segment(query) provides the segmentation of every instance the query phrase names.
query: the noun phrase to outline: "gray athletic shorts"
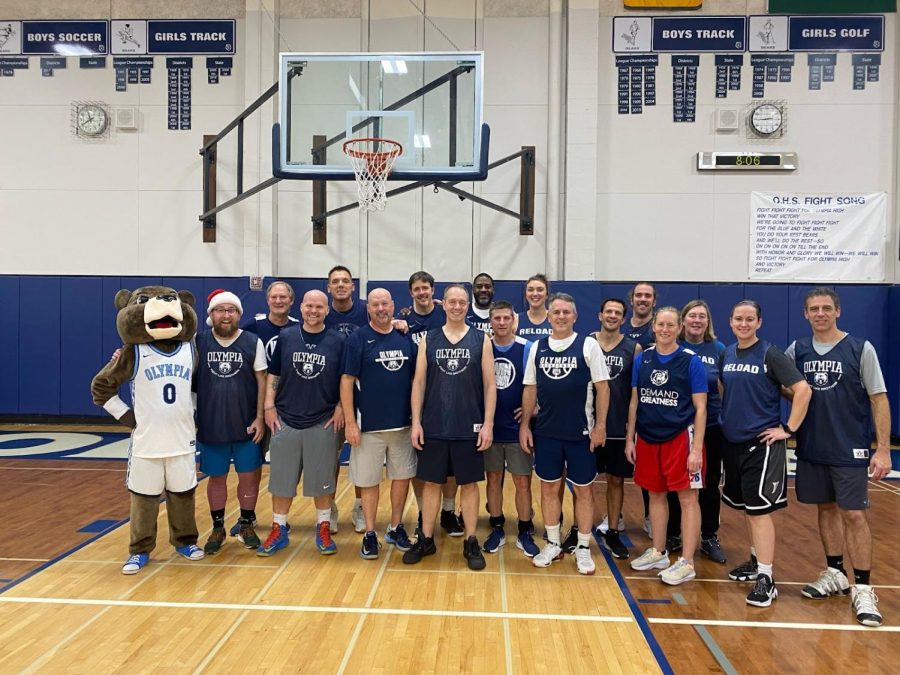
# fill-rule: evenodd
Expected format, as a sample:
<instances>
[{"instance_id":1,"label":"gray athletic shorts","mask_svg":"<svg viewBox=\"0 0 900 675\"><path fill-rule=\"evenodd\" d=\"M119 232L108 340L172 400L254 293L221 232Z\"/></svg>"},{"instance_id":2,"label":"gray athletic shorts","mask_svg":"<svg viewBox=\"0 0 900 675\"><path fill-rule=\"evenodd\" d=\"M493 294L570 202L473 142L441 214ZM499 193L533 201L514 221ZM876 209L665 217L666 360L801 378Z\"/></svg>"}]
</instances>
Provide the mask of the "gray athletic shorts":
<instances>
[{"instance_id":1,"label":"gray athletic shorts","mask_svg":"<svg viewBox=\"0 0 900 675\"><path fill-rule=\"evenodd\" d=\"M270 471L269 492L275 496L292 498L296 496L296 489L301 476L303 477L303 496L312 497L334 494L336 487L336 474L338 457L343 441L343 434L337 434L331 429L324 429L320 423L301 431L282 423L282 428L272 436L270 447Z\"/></svg>"},{"instance_id":2,"label":"gray athletic shorts","mask_svg":"<svg viewBox=\"0 0 900 675\"><path fill-rule=\"evenodd\" d=\"M533 457L523 451L518 443L495 443L484 452L485 472L501 472L506 468L512 475L531 475L533 467Z\"/></svg>"},{"instance_id":3,"label":"gray athletic shorts","mask_svg":"<svg viewBox=\"0 0 900 675\"><path fill-rule=\"evenodd\" d=\"M812 504L837 503L840 508L846 510L864 510L869 508L868 489L868 467L864 466L859 467L835 466L813 463L798 459L797 463L795 484L797 500L802 503Z\"/></svg>"},{"instance_id":4,"label":"gray athletic shorts","mask_svg":"<svg viewBox=\"0 0 900 675\"><path fill-rule=\"evenodd\" d=\"M403 429L361 433L360 446L351 448L349 464L349 481L358 487L373 487L379 485L386 465L388 479L393 480L409 479L415 476L417 464L416 453L411 442L410 427Z\"/></svg>"}]
</instances>

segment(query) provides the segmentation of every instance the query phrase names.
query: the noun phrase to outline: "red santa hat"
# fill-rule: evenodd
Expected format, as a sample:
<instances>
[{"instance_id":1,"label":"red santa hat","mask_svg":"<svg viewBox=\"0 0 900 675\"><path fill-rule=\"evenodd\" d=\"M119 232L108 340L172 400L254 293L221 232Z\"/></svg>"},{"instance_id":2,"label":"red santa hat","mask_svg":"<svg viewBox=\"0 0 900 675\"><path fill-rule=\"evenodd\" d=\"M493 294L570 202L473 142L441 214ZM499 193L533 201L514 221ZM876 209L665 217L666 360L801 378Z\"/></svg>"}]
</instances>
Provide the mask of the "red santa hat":
<instances>
[{"instance_id":1,"label":"red santa hat","mask_svg":"<svg viewBox=\"0 0 900 675\"><path fill-rule=\"evenodd\" d=\"M207 296L208 306L207 312L208 316L206 322L207 326L212 326L212 321L209 316L218 305L225 304L233 304L241 315L243 311L240 299L233 293L224 289L215 289Z\"/></svg>"}]
</instances>

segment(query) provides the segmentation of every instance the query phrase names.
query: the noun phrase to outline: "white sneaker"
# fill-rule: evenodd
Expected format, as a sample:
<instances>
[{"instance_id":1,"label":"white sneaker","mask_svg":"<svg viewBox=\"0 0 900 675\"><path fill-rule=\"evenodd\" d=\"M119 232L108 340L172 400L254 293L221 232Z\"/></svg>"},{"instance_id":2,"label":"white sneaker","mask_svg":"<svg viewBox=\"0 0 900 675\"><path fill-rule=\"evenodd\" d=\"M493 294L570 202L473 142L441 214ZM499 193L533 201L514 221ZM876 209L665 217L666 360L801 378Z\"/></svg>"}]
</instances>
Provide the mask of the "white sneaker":
<instances>
[{"instance_id":1,"label":"white sneaker","mask_svg":"<svg viewBox=\"0 0 900 675\"><path fill-rule=\"evenodd\" d=\"M562 549L558 543L547 542L539 553L532 558L533 566L543 568L549 567L555 561L561 560L564 555Z\"/></svg>"},{"instance_id":2,"label":"white sneaker","mask_svg":"<svg viewBox=\"0 0 900 675\"><path fill-rule=\"evenodd\" d=\"M643 554L631 562L630 565L634 570L639 571L654 569L666 569L671 565L667 554L661 553L651 546L645 550Z\"/></svg>"},{"instance_id":3,"label":"white sneaker","mask_svg":"<svg viewBox=\"0 0 900 675\"><path fill-rule=\"evenodd\" d=\"M694 566L681 557L675 563L658 574L663 582L670 585L679 585L688 581L693 580L696 576Z\"/></svg>"},{"instance_id":4,"label":"white sneaker","mask_svg":"<svg viewBox=\"0 0 900 675\"><path fill-rule=\"evenodd\" d=\"M577 546L574 552L577 566L577 570L580 574L587 575L593 575L595 572L595 565L593 561L589 547L581 546Z\"/></svg>"},{"instance_id":5,"label":"white sneaker","mask_svg":"<svg viewBox=\"0 0 900 675\"><path fill-rule=\"evenodd\" d=\"M643 521L643 530L646 534L648 538L652 540L652 528L651 523L649 517L645 517Z\"/></svg>"},{"instance_id":6,"label":"white sneaker","mask_svg":"<svg viewBox=\"0 0 900 675\"><path fill-rule=\"evenodd\" d=\"M851 587L851 598L852 606L856 614L856 618L859 623L866 626L874 627L878 627L882 625L882 616L878 609L877 603L878 599L873 587L867 585L857 584Z\"/></svg>"},{"instance_id":7,"label":"white sneaker","mask_svg":"<svg viewBox=\"0 0 900 675\"><path fill-rule=\"evenodd\" d=\"M330 534L338 534L338 523L339 513L337 505L333 502L331 507L331 511L329 525L329 530Z\"/></svg>"},{"instance_id":8,"label":"white sneaker","mask_svg":"<svg viewBox=\"0 0 900 675\"><path fill-rule=\"evenodd\" d=\"M355 532L360 533L364 533L366 530L365 515L364 517L363 509L361 504L355 505L353 507L351 514L351 519Z\"/></svg>"},{"instance_id":9,"label":"white sneaker","mask_svg":"<svg viewBox=\"0 0 900 675\"><path fill-rule=\"evenodd\" d=\"M804 586L801 590L801 594L807 598L816 599L822 599L834 595L846 595L850 593L850 588L847 576L837 569L828 567L824 571L820 573L816 581Z\"/></svg>"},{"instance_id":10,"label":"white sneaker","mask_svg":"<svg viewBox=\"0 0 900 675\"><path fill-rule=\"evenodd\" d=\"M609 519L608 514L604 514L603 520L601 522L595 529L599 530L602 534L606 534L609 529ZM617 530L622 531L625 529L625 526L623 514L620 513L619 518Z\"/></svg>"}]
</instances>

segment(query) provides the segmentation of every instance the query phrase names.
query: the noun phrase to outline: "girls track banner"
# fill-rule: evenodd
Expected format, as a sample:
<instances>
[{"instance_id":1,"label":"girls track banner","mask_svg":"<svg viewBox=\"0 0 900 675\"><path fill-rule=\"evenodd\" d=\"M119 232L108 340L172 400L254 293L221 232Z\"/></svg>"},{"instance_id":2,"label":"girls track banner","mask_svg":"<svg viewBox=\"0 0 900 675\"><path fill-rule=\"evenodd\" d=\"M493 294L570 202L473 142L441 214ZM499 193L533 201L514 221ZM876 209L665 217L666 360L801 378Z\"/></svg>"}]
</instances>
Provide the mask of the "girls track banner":
<instances>
[{"instance_id":1,"label":"girls track banner","mask_svg":"<svg viewBox=\"0 0 900 675\"><path fill-rule=\"evenodd\" d=\"M767 192L751 192L749 267L748 278L760 280L833 281L884 281L887 199L885 193L861 194L799 194Z\"/></svg>"}]
</instances>

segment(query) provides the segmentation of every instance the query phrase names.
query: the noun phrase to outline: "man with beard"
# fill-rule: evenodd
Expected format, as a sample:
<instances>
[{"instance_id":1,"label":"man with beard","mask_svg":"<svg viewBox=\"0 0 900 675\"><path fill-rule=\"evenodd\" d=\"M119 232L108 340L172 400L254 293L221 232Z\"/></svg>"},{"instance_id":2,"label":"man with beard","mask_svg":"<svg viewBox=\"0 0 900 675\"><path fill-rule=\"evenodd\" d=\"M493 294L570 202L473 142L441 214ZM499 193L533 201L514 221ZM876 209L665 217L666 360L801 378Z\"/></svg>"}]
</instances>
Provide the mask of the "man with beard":
<instances>
[{"instance_id":1,"label":"man with beard","mask_svg":"<svg viewBox=\"0 0 900 675\"><path fill-rule=\"evenodd\" d=\"M418 271L409 277L409 291L413 301L413 306L407 315L397 318L405 318L409 326L409 335L417 346L428 330L443 326L446 321L446 315L442 307L434 302L434 277L426 271Z\"/></svg>"},{"instance_id":2,"label":"man with beard","mask_svg":"<svg viewBox=\"0 0 900 675\"><path fill-rule=\"evenodd\" d=\"M208 475L207 492L213 529L203 551L209 556L217 553L226 540L224 524L227 495L227 475L232 461L238 476L238 500L241 507L236 536L246 548L256 549L261 543L254 529L262 460L259 443L265 429L263 406L265 393L266 359L262 341L253 333L238 328L242 312L241 300L234 294L220 289L211 293L208 300L208 323L213 329L201 333L197 339L199 365L196 372L197 410L196 419L201 471Z\"/></svg>"},{"instance_id":3,"label":"man with beard","mask_svg":"<svg viewBox=\"0 0 900 675\"><path fill-rule=\"evenodd\" d=\"M466 323L489 335L491 330L490 319L490 309L494 296L494 280L489 274L482 272L473 279L472 290L473 303L465 319Z\"/></svg>"}]
</instances>

